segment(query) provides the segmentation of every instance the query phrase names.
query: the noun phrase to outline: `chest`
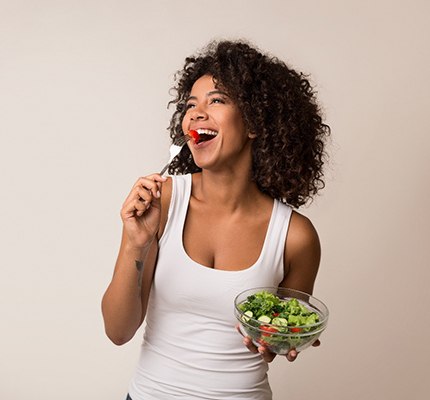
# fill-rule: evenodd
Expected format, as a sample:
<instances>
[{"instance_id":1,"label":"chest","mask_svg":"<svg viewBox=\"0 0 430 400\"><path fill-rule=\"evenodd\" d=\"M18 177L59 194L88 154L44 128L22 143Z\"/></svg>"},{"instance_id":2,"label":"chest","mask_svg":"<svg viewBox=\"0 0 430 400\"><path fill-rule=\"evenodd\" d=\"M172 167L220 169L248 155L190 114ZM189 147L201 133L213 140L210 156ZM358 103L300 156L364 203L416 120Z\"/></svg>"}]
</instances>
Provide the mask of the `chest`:
<instances>
[{"instance_id":1,"label":"chest","mask_svg":"<svg viewBox=\"0 0 430 400\"><path fill-rule=\"evenodd\" d=\"M257 213L249 214L238 213L222 214L204 208L194 207L190 204L183 230L183 244L188 256L196 262L206 267L225 270L241 270L249 268L257 261L261 253L266 239L271 217L271 208L269 207Z\"/></svg>"}]
</instances>

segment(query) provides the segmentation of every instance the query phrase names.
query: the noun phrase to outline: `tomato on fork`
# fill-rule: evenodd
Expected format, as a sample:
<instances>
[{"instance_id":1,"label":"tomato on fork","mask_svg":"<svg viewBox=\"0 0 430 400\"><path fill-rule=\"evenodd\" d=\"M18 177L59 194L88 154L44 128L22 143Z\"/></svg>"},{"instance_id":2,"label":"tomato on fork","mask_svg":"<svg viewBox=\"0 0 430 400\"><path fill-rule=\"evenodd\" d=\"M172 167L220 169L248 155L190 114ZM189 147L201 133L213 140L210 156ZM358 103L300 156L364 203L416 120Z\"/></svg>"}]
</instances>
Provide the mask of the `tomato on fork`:
<instances>
[{"instance_id":1,"label":"tomato on fork","mask_svg":"<svg viewBox=\"0 0 430 400\"><path fill-rule=\"evenodd\" d=\"M195 130L190 130L189 133L190 136L194 139L196 143L199 143L200 139L200 137L199 133Z\"/></svg>"}]
</instances>

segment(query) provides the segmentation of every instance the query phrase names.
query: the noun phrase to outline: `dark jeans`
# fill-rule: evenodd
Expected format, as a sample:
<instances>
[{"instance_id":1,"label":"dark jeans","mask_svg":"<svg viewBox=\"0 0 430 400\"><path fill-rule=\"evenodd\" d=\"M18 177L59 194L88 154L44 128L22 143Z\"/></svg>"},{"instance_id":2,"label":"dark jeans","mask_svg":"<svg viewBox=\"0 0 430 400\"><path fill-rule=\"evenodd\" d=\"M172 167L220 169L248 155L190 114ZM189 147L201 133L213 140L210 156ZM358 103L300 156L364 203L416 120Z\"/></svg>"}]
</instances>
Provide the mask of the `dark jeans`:
<instances>
[{"instance_id":1,"label":"dark jeans","mask_svg":"<svg viewBox=\"0 0 430 400\"><path fill-rule=\"evenodd\" d=\"M127 396L126 400L132 400L129 394L127 394Z\"/></svg>"}]
</instances>

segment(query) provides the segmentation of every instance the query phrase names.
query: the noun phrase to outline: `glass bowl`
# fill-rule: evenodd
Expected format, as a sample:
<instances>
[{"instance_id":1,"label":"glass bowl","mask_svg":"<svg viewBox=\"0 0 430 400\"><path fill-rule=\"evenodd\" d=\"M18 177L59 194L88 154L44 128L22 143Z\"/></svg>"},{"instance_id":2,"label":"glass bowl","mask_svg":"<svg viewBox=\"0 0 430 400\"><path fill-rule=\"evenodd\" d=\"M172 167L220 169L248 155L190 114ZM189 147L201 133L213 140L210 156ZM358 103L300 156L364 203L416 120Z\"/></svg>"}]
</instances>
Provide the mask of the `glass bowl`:
<instances>
[{"instance_id":1,"label":"glass bowl","mask_svg":"<svg viewBox=\"0 0 430 400\"><path fill-rule=\"evenodd\" d=\"M237 295L234 302L235 315L240 324L241 331L245 336L250 336L256 346L265 345L271 352L282 355L286 354L292 349L302 351L313 344L319 337L327 325L329 313L328 309L324 303L311 295L297 290L279 287L259 287L246 290ZM279 311L286 306L285 302L289 302L289 308L292 312L288 314L284 309L279 317L279 312L272 312L274 307L270 307L270 294L275 295L279 300L279 307L274 311ZM264 292L268 294L267 301L263 300L260 308L256 308L255 294ZM299 313L305 315L316 314L307 319L313 323L301 324L302 318L290 316ZM249 310L251 300L254 307L254 312ZM263 316L257 316L262 312Z\"/></svg>"}]
</instances>

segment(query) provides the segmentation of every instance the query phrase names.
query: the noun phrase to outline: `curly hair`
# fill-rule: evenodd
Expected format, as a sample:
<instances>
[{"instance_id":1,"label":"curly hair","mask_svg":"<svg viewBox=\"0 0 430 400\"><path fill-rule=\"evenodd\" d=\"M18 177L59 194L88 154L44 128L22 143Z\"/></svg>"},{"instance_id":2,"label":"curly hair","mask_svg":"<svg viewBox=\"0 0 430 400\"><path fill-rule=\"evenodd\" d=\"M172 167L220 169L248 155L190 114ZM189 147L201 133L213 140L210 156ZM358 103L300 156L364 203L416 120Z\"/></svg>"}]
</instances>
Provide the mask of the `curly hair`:
<instances>
[{"instance_id":1,"label":"curly hair","mask_svg":"<svg viewBox=\"0 0 430 400\"><path fill-rule=\"evenodd\" d=\"M169 125L171 140L183 135L181 123L186 111L186 102L195 81L206 74L212 76L217 87L222 87L237 105L241 113L248 132L257 134L252 143L252 178L261 192L297 208L312 198L324 185L322 168L326 157L325 149L325 140L331 132L329 126L323 123L319 106L316 101L314 90L305 75L290 68L284 62L273 56L264 54L244 41L216 41L210 43L202 52L186 58L184 68L175 75L176 85L173 89L176 93L176 98L168 103L177 105ZM194 173L202 170L194 163L190 150L186 146L178 157L170 164L169 173L174 174Z\"/></svg>"}]
</instances>

